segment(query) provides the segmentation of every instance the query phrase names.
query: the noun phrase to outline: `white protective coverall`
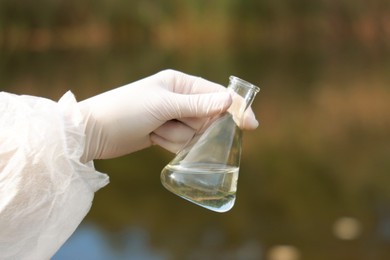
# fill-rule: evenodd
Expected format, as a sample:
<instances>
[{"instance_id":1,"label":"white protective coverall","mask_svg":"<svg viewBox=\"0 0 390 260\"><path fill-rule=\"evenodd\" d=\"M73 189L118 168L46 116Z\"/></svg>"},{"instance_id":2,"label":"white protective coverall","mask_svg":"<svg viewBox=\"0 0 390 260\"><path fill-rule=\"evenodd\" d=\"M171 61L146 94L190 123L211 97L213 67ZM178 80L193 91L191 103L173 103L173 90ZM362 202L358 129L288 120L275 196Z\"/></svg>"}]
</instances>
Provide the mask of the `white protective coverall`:
<instances>
[{"instance_id":1,"label":"white protective coverall","mask_svg":"<svg viewBox=\"0 0 390 260\"><path fill-rule=\"evenodd\" d=\"M49 259L75 230L90 209L94 193L108 183L108 176L95 170L92 161L85 164L80 163L80 158L84 150L84 128L75 98L70 92L66 93L58 103L47 99L30 96L20 96L0 91L0 259Z\"/></svg>"}]
</instances>

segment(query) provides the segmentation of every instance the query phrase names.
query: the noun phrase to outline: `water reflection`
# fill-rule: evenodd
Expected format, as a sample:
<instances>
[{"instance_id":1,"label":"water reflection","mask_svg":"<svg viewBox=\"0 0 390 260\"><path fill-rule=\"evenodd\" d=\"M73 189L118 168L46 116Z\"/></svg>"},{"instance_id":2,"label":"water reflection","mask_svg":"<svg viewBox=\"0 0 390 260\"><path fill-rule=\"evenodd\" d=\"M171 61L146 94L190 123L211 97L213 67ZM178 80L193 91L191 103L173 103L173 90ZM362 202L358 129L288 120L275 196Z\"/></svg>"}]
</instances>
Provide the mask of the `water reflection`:
<instances>
[{"instance_id":1,"label":"water reflection","mask_svg":"<svg viewBox=\"0 0 390 260\"><path fill-rule=\"evenodd\" d=\"M56 254L52 259L55 260L80 259L108 260L106 259L119 260L125 259L134 260L155 260L170 259L162 252L155 251L151 246L149 239L149 234L143 229L139 227L129 227L117 233L112 233L110 234L101 230L96 226L90 223L83 223L74 234Z\"/></svg>"},{"instance_id":2,"label":"water reflection","mask_svg":"<svg viewBox=\"0 0 390 260\"><path fill-rule=\"evenodd\" d=\"M84 223L78 228L74 234L58 252L52 259L54 260L77 259L92 259L97 260L116 259L120 260L125 259L142 260L177 259L174 253L152 247L150 233L146 229L139 227L128 227L124 230L117 232L107 232L100 229L96 225L89 223ZM193 245L191 250L186 254L185 259L238 259L255 260L262 259L262 252L260 242L255 240L242 241L239 246L224 250L220 250L223 246L225 239L223 231L211 227L202 231L202 233L197 243ZM274 258L281 254L277 252L272 254L271 260L298 260L287 258ZM282 253L283 257L287 253Z\"/></svg>"},{"instance_id":3,"label":"water reflection","mask_svg":"<svg viewBox=\"0 0 390 260\"><path fill-rule=\"evenodd\" d=\"M288 245L280 245L270 248L270 249L267 255L267 256L266 260L297 260L301 259L300 257L300 253L298 249L296 247Z\"/></svg>"},{"instance_id":4,"label":"water reflection","mask_svg":"<svg viewBox=\"0 0 390 260\"><path fill-rule=\"evenodd\" d=\"M336 237L340 239L347 240L357 239L361 232L361 228L362 228L360 223L357 219L350 217L343 217L336 220L333 226L333 232Z\"/></svg>"}]
</instances>

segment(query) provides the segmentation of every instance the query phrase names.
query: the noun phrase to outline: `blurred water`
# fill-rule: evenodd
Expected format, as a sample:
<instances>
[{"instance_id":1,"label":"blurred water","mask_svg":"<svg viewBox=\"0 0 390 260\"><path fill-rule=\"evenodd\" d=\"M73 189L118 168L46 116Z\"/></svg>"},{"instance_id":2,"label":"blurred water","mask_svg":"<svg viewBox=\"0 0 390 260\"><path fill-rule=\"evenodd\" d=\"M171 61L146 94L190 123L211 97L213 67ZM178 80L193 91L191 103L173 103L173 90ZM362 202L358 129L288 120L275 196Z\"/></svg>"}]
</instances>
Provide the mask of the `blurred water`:
<instances>
[{"instance_id":1,"label":"blurred water","mask_svg":"<svg viewBox=\"0 0 390 260\"><path fill-rule=\"evenodd\" d=\"M168 259L163 253L154 251L154 249L150 247L149 242L148 233L141 228L134 227L123 230L119 233L110 234L101 231L98 226L86 223L81 225L71 238L67 242L57 253L52 259L54 260L69 259L92 259L96 260L117 259L149 259L153 260L164 259ZM118 243L113 243L110 239L117 242Z\"/></svg>"}]
</instances>

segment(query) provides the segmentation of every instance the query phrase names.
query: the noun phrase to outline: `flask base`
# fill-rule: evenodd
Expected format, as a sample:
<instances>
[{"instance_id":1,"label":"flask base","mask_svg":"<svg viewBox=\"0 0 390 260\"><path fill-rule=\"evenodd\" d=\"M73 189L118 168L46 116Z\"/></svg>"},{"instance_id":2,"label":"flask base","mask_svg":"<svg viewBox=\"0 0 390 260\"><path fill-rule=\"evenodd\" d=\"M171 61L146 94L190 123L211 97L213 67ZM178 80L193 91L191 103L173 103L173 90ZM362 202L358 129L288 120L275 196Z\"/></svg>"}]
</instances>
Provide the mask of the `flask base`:
<instances>
[{"instance_id":1,"label":"flask base","mask_svg":"<svg viewBox=\"0 0 390 260\"><path fill-rule=\"evenodd\" d=\"M238 175L238 167L231 167L219 164L201 163L203 164L192 164L183 166L179 165L167 165L163 170L161 176L161 180L164 187L173 193L195 204L216 212L225 212L230 210L234 205L236 197L236 191Z\"/></svg>"}]
</instances>

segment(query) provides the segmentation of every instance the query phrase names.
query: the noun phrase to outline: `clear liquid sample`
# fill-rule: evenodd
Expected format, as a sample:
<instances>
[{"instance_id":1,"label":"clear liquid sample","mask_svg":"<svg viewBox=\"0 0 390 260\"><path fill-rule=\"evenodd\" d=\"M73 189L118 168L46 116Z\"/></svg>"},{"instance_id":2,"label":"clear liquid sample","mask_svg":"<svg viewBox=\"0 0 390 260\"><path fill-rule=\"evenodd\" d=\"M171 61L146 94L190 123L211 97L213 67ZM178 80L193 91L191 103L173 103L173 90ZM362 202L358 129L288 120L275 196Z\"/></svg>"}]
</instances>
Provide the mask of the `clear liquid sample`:
<instances>
[{"instance_id":1,"label":"clear liquid sample","mask_svg":"<svg viewBox=\"0 0 390 260\"><path fill-rule=\"evenodd\" d=\"M218 212L225 212L229 210L233 207L235 201L239 168L225 165L223 164L201 163L189 163L191 164L167 165L163 171L161 177L163 185L169 190L179 196L205 208Z\"/></svg>"},{"instance_id":2,"label":"clear liquid sample","mask_svg":"<svg viewBox=\"0 0 390 260\"><path fill-rule=\"evenodd\" d=\"M233 76L230 76L228 90L231 94L232 99L232 103L226 112L211 120L201 127L197 132L177 154L173 160L161 171L161 181L164 187L173 193L191 202L216 212L225 212L231 209L234 205L236 197L238 174L240 165L242 136L241 126L245 111L251 104L260 89L250 83Z\"/></svg>"}]
</instances>

